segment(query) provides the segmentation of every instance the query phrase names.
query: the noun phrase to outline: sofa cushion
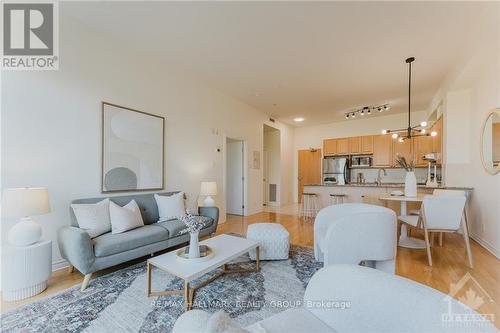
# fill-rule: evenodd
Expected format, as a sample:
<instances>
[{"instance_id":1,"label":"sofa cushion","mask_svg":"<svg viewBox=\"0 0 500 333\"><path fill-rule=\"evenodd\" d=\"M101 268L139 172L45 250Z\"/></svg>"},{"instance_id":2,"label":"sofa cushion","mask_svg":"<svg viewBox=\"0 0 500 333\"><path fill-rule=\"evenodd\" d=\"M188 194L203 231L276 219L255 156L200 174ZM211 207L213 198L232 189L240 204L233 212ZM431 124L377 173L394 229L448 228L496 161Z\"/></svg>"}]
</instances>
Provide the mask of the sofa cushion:
<instances>
[{"instance_id":1,"label":"sofa cushion","mask_svg":"<svg viewBox=\"0 0 500 333\"><path fill-rule=\"evenodd\" d=\"M155 224L164 228L169 231L169 237L171 238L176 237L180 235L182 230L186 229L186 224L180 220L176 219L167 221L161 222L159 222ZM209 227L213 224L213 219L207 217L209 220L206 225L202 230Z\"/></svg>"},{"instance_id":2,"label":"sofa cushion","mask_svg":"<svg viewBox=\"0 0 500 333\"><path fill-rule=\"evenodd\" d=\"M145 226L122 233L117 234L107 233L93 239L95 256L98 257L103 257L119 253L161 241L169 239L169 233L167 229L153 225L145 225Z\"/></svg>"}]
</instances>

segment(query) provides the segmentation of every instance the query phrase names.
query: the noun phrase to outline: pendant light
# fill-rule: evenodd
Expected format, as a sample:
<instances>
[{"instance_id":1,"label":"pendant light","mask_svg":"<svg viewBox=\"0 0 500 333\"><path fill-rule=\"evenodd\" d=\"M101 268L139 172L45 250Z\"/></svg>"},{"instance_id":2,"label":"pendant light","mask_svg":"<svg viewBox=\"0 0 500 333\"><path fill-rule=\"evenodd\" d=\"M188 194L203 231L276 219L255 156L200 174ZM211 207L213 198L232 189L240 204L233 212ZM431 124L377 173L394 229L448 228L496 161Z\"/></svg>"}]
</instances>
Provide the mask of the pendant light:
<instances>
[{"instance_id":1,"label":"pendant light","mask_svg":"<svg viewBox=\"0 0 500 333\"><path fill-rule=\"evenodd\" d=\"M392 133L392 139L398 139L399 142L404 142L404 141L413 137L424 136L436 136L438 132L434 131L428 134L425 128L427 126L427 122L422 122L418 125L414 126L411 126L411 84L412 66L412 62L416 60L413 56L404 60L408 65L408 127L401 129L386 129L382 130L382 134L387 134Z\"/></svg>"}]
</instances>

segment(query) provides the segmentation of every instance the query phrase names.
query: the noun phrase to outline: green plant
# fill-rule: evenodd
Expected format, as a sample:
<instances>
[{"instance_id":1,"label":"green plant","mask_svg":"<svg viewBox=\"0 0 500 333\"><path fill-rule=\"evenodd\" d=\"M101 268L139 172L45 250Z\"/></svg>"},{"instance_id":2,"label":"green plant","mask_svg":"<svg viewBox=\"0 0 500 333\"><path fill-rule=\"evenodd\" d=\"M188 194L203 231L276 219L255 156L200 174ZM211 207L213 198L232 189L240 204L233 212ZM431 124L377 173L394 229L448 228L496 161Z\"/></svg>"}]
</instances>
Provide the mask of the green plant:
<instances>
[{"instance_id":1,"label":"green plant","mask_svg":"<svg viewBox=\"0 0 500 333\"><path fill-rule=\"evenodd\" d=\"M415 167L415 162L416 161L412 160L408 162L405 157L400 155L401 154L397 154L396 157L396 162L399 166L403 168L408 172L414 171Z\"/></svg>"}]
</instances>

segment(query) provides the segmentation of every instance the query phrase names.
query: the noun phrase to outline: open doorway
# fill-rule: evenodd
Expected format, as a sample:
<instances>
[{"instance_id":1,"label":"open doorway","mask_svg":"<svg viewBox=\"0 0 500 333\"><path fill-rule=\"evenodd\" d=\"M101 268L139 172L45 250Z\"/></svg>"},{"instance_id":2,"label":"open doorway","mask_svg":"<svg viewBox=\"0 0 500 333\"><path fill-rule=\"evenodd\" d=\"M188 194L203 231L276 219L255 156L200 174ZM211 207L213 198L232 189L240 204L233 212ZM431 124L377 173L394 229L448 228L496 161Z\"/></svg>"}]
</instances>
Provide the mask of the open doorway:
<instances>
[{"instance_id":1,"label":"open doorway","mask_svg":"<svg viewBox=\"0 0 500 333\"><path fill-rule=\"evenodd\" d=\"M281 160L280 155L280 131L277 129L264 124L263 157L263 206L280 206L280 176L281 178L280 167Z\"/></svg>"},{"instance_id":2,"label":"open doorway","mask_svg":"<svg viewBox=\"0 0 500 333\"><path fill-rule=\"evenodd\" d=\"M230 138L226 138L226 196L226 213L229 214L243 216L245 207L244 203L245 197L244 157L244 149L245 151L244 141Z\"/></svg>"}]
</instances>

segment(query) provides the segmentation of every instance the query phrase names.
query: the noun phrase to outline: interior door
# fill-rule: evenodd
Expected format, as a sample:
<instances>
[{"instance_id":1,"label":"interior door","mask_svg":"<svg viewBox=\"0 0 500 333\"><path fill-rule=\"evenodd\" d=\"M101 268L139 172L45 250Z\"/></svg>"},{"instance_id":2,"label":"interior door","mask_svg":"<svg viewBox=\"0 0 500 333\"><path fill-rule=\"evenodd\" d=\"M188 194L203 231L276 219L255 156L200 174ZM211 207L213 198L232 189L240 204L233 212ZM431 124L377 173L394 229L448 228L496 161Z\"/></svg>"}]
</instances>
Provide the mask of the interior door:
<instances>
[{"instance_id":1,"label":"interior door","mask_svg":"<svg viewBox=\"0 0 500 333\"><path fill-rule=\"evenodd\" d=\"M268 155L269 155L267 150L264 150L263 153L263 206L264 206L268 205L269 201L269 159Z\"/></svg>"},{"instance_id":2,"label":"interior door","mask_svg":"<svg viewBox=\"0 0 500 333\"><path fill-rule=\"evenodd\" d=\"M303 188L305 184L321 184L321 149L314 149L312 150L299 150L298 153L298 201L300 204L302 198Z\"/></svg>"},{"instance_id":3,"label":"interior door","mask_svg":"<svg viewBox=\"0 0 500 333\"><path fill-rule=\"evenodd\" d=\"M233 142L227 142L226 155L227 162L226 175L227 179L226 186L226 214L244 215L243 180L244 182L243 173L243 141L235 141Z\"/></svg>"}]
</instances>

